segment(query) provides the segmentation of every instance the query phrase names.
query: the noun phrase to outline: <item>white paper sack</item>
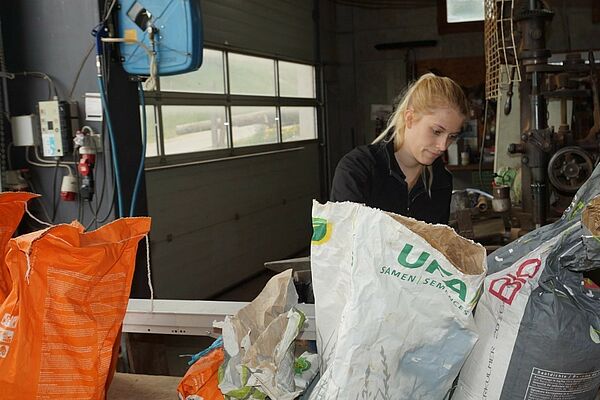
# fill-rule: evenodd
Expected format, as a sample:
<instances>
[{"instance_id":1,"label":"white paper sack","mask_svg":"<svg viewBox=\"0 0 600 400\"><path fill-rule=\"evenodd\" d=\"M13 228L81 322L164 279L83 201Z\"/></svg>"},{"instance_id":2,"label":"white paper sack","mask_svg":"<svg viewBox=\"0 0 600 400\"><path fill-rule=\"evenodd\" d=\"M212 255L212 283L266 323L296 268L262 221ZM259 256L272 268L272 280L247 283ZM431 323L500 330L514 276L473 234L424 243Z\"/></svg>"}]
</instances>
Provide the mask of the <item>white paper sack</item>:
<instances>
[{"instance_id":1,"label":"white paper sack","mask_svg":"<svg viewBox=\"0 0 600 400\"><path fill-rule=\"evenodd\" d=\"M448 227L439 225L435 226L350 203L328 203L324 206L316 203L313 208L313 217L328 219L330 240L313 245L313 285L315 292L317 332L336 332L329 320L323 319L324 307L335 303L344 305L333 351L328 367L311 396L311 400L324 399L354 399L359 395L367 399L444 399L477 338L471 312L478 298L486 269L485 254L483 247L460 237ZM350 287L345 293L337 290L318 290L349 277ZM338 264L335 277L319 269ZM340 241L349 239L351 244L345 246L347 254L339 252L344 246ZM325 250L330 243L336 243L336 251ZM353 227L353 235L348 235L344 230ZM326 260L318 260L316 255L330 257ZM334 242L338 233L344 238ZM325 277L327 282L314 282ZM343 254L343 262L335 259ZM335 219L342 215L341 224Z\"/></svg>"},{"instance_id":2,"label":"white paper sack","mask_svg":"<svg viewBox=\"0 0 600 400\"><path fill-rule=\"evenodd\" d=\"M275 400L293 400L302 390L296 390L294 380L294 342L305 320L304 314L293 307L298 300L292 278L292 269L281 273L271 279L256 299L237 313L234 317L227 317L222 325L223 340L226 357L223 367L219 387L223 394L238 398L243 392L246 399L262 399L265 393Z\"/></svg>"}]
</instances>

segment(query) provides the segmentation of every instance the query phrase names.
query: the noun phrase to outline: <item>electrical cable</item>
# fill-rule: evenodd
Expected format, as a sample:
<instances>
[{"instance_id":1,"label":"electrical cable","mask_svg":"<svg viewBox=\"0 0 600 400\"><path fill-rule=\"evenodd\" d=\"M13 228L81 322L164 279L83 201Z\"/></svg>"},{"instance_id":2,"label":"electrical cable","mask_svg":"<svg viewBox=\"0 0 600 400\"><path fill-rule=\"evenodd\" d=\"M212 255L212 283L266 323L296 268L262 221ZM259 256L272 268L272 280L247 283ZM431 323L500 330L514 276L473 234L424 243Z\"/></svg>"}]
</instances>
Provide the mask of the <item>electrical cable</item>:
<instances>
[{"instance_id":1,"label":"electrical cable","mask_svg":"<svg viewBox=\"0 0 600 400\"><path fill-rule=\"evenodd\" d=\"M71 167L65 163L57 159L55 162L49 163L41 163L33 161L29 158L29 147L25 147L25 156L26 162L34 166L46 168L56 168L61 167L67 169L68 172L71 177L73 174Z\"/></svg>"},{"instance_id":2,"label":"electrical cable","mask_svg":"<svg viewBox=\"0 0 600 400\"><path fill-rule=\"evenodd\" d=\"M97 189L97 180L94 181L94 191L98 194L94 197L95 203L95 211L93 212L94 218L96 222L96 229L98 226L98 214L104 200L106 180L106 170L107 172L106 163L106 158L103 153L102 158L102 188L99 192ZM98 162L95 167L95 173L98 177L99 165L100 163ZM96 146L96 153L100 156ZM104 132L104 123L102 129ZM91 208L91 202L90 205Z\"/></svg>"},{"instance_id":3,"label":"electrical cable","mask_svg":"<svg viewBox=\"0 0 600 400\"><path fill-rule=\"evenodd\" d=\"M131 201L131 205L130 209L129 216L134 216L134 212L135 210L141 184L141 180L144 173L144 169L146 153L147 139L147 128L146 115L144 94L144 90L141 82L138 82L138 89L139 103L141 108L142 118L142 150L140 160L133 192Z\"/></svg>"},{"instance_id":4,"label":"electrical cable","mask_svg":"<svg viewBox=\"0 0 600 400\"><path fill-rule=\"evenodd\" d=\"M54 165L54 161L49 161L44 159L39 155L38 148L37 146L33 146L34 150L34 154L36 161L43 164L47 164ZM76 165L76 163L71 161L61 161L61 164L68 165Z\"/></svg>"},{"instance_id":5,"label":"electrical cable","mask_svg":"<svg viewBox=\"0 0 600 400\"><path fill-rule=\"evenodd\" d=\"M77 220L82 222L84 221L83 217L82 208L83 210L82 204L83 200L81 197L80 193L78 193L77 198ZM76 147L72 153L72 157L74 162L79 159L80 155L78 147ZM80 191L81 185L81 178L79 172L79 170L77 170L76 176L78 192Z\"/></svg>"},{"instance_id":6,"label":"electrical cable","mask_svg":"<svg viewBox=\"0 0 600 400\"><path fill-rule=\"evenodd\" d=\"M97 217L103 204L106 191L106 185L107 171L109 170L107 166L107 155L103 153L102 158L102 188L99 193L101 194L99 200L97 195L95 198L95 210L94 214L96 219L96 229L98 226L98 219ZM101 129L102 137L107 137L107 133L105 120L102 118L101 125ZM112 211L114 204L115 199L113 194L111 201L112 201L110 210L105 219L106 220ZM114 187L114 175L111 170L111 179L112 187ZM107 73L103 66L103 72L107 77ZM105 57L106 60L106 54ZM98 191L95 192L98 193Z\"/></svg>"},{"instance_id":7,"label":"electrical cable","mask_svg":"<svg viewBox=\"0 0 600 400\"><path fill-rule=\"evenodd\" d=\"M95 219L92 219L89 224L86 225L84 229L86 231L88 231L94 223L95 221Z\"/></svg>"},{"instance_id":8,"label":"electrical cable","mask_svg":"<svg viewBox=\"0 0 600 400\"><path fill-rule=\"evenodd\" d=\"M110 143L113 168L113 172L115 176L115 180L117 196L117 217L123 216L123 198L121 188L120 172L118 160L118 156L116 146L113 128L108 107L108 103L103 85L103 80L101 76L98 76L98 85L100 89L100 95L108 130L108 134Z\"/></svg>"},{"instance_id":9,"label":"electrical cable","mask_svg":"<svg viewBox=\"0 0 600 400\"><path fill-rule=\"evenodd\" d=\"M45 217L47 221L50 221L51 219L41 197L35 197L34 200L36 200L39 204ZM35 193L39 193L34 185L32 180L25 178L25 180L27 183L30 189Z\"/></svg>"},{"instance_id":10,"label":"electrical cable","mask_svg":"<svg viewBox=\"0 0 600 400\"><path fill-rule=\"evenodd\" d=\"M59 167L67 169L69 176L73 176L73 172L70 166L65 164L65 162L61 162L57 157L55 163L40 163L30 160L29 155L29 148L25 146L25 158L27 163L34 166L45 168L54 168L52 192L52 218L47 218L52 222L54 222L56 218L56 214L60 203L56 201L56 191L57 179L58 171ZM34 189L35 193L37 191ZM44 208L45 213L47 213Z\"/></svg>"},{"instance_id":11,"label":"electrical cable","mask_svg":"<svg viewBox=\"0 0 600 400\"><path fill-rule=\"evenodd\" d=\"M113 211L116 203L115 200L116 195L116 191L113 191L113 198L111 204L111 206L106 215L104 218L100 218L97 222L100 224L104 223L105 222L110 218L111 214Z\"/></svg>"},{"instance_id":12,"label":"electrical cable","mask_svg":"<svg viewBox=\"0 0 600 400\"><path fill-rule=\"evenodd\" d=\"M98 200L98 196L95 196L95 209L91 212L94 216L96 224L96 229L98 226L98 216L103 203L106 191L106 180L108 168L107 167L107 158L103 153L102 160L102 189L98 192L96 189L96 193L100 193L100 197ZM105 218L102 222L107 219L111 212L114 206L114 194L113 196L110 210ZM104 136L106 133L106 127L104 121L102 121L101 131ZM111 172L111 176L113 183L114 181L114 176ZM98 150L96 147L96 151L98 154ZM114 187L114 182L112 186ZM96 181L95 184L96 187Z\"/></svg>"},{"instance_id":13,"label":"electrical cable","mask_svg":"<svg viewBox=\"0 0 600 400\"><path fill-rule=\"evenodd\" d=\"M97 217L100 213L100 208L103 202L103 199L106 192L106 183L107 171L109 170L107 166L107 157L103 157L103 182L101 198L96 210ZM109 209L105 217L101 218L97 218L97 224L103 223L109 219L111 214L113 211L115 204L116 191L113 190ZM114 172L113 174L111 170L111 178L112 186L110 187L115 187L114 180L115 182ZM106 127L103 121L103 132L106 132Z\"/></svg>"},{"instance_id":14,"label":"electrical cable","mask_svg":"<svg viewBox=\"0 0 600 400\"><path fill-rule=\"evenodd\" d=\"M108 220L115 206L116 200L116 192L117 191L113 190L112 196L110 204L110 207L105 217L101 218L98 219L97 223L102 223ZM111 174L112 184L113 189L114 187L114 174ZM104 172L106 177L106 171L108 170L105 164L104 168ZM99 207L97 210L97 215L99 215ZM103 194L105 193L104 191Z\"/></svg>"},{"instance_id":15,"label":"electrical cable","mask_svg":"<svg viewBox=\"0 0 600 400\"><path fill-rule=\"evenodd\" d=\"M11 74L15 76L22 76L26 77L29 76L46 80L49 86L49 92L54 92L54 97L58 99L59 97L57 89L54 82L50 76L42 72L34 71L21 71L23 72L18 72ZM49 99L52 99L52 95L49 93Z\"/></svg>"},{"instance_id":16,"label":"electrical cable","mask_svg":"<svg viewBox=\"0 0 600 400\"><path fill-rule=\"evenodd\" d=\"M94 218L94 219L97 223L97 214L92 205L91 206L91 202L88 202L88 205L91 213Z\"/></svg>"},{"instance_id":17,"label":"electrical cable","mask_svg":"<svg viewBox=\"0 0 600 400\"><path fill-rule=\"evenodd\" d=\"M102 41L102 36L106 33L106 29L103 23L100 23L92 32L96 39L97 61L97 81L100 93L101 101L108 130L108 135L111 149L110 154L112 160L113 170L115 180L117 196L117 218L123 216L123 197L121 188L120 171L119 167L118 156L113 128L109 110L106 90L103 77L104 73L102 67L105 63L103 62L104 48Z\"/></svg>"},{"instance_id":18,"label":"electrical cable","mask_svg":"<svg viewBox=\"0 0 600 400\"><path fill-rule=\"evenodd\" d=\"M105 2L105 8L104 17L102 21L102 23L106 23L106 22L109 18L112 11L116 3L116 0L113 0L110 6L106 10L106 4L108 4L108 1Z\"/></svg>"},{"instance_id":19,"label":"electrical cable","mask_svg":"<svg viewBox=\"0 0 600 400\"><path fill-rule=\"evenodd\" d=\"M88 50L82 60L78 68L76 75L72 84L68 95L68 99L72 100L73 98L73 94L79 80L81 74L86 62L91 54L95 46L94 42Z\"/></svg>"},{"instance_id":20,"label":"electrical cable","mask_svg":"<svg viewBox=\"0 0 600 400\"><path fill-rule=\"evenodd\" d=\"M59 161L57 158L56 162L56 166L54 170L53 182L52 193L52 217L50 221L53 223L55 222L56 216L60 202L56 202L56 185L58 170L59 165Z\"/></svg>"}]
</instances>

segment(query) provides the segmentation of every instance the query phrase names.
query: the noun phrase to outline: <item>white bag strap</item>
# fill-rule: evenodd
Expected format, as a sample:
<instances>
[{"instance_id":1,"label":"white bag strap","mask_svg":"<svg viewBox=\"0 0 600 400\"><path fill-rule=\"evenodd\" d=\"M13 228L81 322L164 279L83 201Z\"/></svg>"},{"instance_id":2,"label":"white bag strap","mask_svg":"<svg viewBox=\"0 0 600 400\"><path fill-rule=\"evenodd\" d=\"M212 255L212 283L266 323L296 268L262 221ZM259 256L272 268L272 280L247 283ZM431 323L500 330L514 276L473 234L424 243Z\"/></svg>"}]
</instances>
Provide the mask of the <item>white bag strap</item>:
<instances>
[{"instance_id":1,"label":"white bag strap","mask_svg":"<svg viewBox=\"0 0 600 400\"><path fill-rule=\"evenodd\" d=\"M151 308L151 312L153 312L154 298L154 292L152 282L151 272L150 253L150 247L149 236L147 233L145 236L146 247L147 267L147 281L150 292Z\"/></svg>"},{"instance_id":2,"label":"white bag strap","mask_svg":"<svg viewBox=\"0 0 600 400\"><path fill-rule=\"evenodd\" d=\"M53 224L43 221L34 216L29 210L27 201L24 201L25 211L29 216L31 218L37 222L42 225L45 225L49 227L55 226Z\"/></svg>"}]
</instances>

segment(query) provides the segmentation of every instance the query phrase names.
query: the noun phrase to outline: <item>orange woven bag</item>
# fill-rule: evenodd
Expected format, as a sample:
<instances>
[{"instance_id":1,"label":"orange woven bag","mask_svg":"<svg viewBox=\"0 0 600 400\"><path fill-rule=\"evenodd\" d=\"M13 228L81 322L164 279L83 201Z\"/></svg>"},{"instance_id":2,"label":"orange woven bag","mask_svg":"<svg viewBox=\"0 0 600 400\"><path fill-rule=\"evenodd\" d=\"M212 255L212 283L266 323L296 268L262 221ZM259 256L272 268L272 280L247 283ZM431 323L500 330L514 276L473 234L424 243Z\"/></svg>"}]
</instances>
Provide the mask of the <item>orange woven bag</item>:
<instances>
[{"instance_id":1,"label":"orange woven bag","mask_svg":"<svg viewBox=\"0 0 600 400\"><path fill-rule=\"evenodd\" d=\"M104 226L95 231L84 233L80 224L60 225L9 240L6 259L13 287L0 308L0 387L2 400L25 399L83 399L87 400L104 399L114 345L126 310L133 276L138 243L150 230L150 218L124 218Z\"/></svg>"},{"instance_id":2,"label":"orange woven bag","mask_svg":"<svg viewBox=\"0 0 600 400\"><path fill-rule=\"evenodd\" d=\"M2 303L10 291L12 283L9 274L4 258L6 247L10 239L16 230L20 222L25 211L27 201L38 196L34 194L22 192L6 192L0 194L0 305Z\"/></svg>"}]
</instances>

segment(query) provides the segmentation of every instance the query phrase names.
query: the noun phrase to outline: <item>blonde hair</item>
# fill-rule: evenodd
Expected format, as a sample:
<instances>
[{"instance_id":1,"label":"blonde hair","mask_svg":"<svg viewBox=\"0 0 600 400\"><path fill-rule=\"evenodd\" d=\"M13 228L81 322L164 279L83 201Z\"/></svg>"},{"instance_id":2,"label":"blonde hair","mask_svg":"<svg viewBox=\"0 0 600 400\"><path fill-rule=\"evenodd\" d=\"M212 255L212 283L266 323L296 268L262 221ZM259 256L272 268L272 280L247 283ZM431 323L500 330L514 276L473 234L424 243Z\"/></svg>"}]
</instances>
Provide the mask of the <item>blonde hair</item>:
<instances>
[{"instance_id":1,"label":"blonde hair","mask_svg":"<svg viewBox=\"0 0 600 400\"><path fill-rule=\"evenodd\" d=\"M410 107L417 117L421 115L432 113L434 109L443 108L452 108L464 117L468 116L469 110L468 101L461 87L451 79L446 77L439 77L432 73L426 73L413 83L405 90L397 107L393 114L389 118L387 127L384 130L372 143L376 143L386 139L392 129L395 133L389 138L394 140L394 151L400 150L404 142L405 122L405 113Z\"/></svg>"},{"instance_id":2,"label":"blonde hair","mask_svg":"<svg viewBox=\"0 0 600 400\"><path fill-rule=\"evenodd\" d=\"M417 119L423 115L432 113L435 109L444 108L452 108L465 118L468 116L469 112L468 100L460 86L450 78L437 76L432 73L426 73L406 88L401 97L397 107L393 114L389 118L387 127L384 130L372 143L376 143L385 140L394 140L394 151L398 151L402 146L404 142L405 124L405 114L408 109L412 109ZM423 173L421 176L430 196L433 179L433 173L431 165L426 167L427 174ZM393 129L393 135L389 135Z\"/></svg>"}]
</instances>

